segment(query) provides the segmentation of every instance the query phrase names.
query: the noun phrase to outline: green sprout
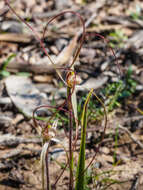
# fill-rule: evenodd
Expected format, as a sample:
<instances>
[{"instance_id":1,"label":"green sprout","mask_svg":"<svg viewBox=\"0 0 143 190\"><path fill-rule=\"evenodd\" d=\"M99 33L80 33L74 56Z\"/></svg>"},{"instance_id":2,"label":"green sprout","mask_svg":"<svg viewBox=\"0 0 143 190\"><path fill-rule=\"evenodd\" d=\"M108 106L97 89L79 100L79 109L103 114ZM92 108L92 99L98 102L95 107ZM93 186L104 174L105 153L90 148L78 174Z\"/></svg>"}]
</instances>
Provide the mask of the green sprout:
<instances>
[{"instance_id":1,"label":"green sprout","mask_svg":"<svg viewBox=\"0 0 143 190\"><path fill-rule=\"evenodd\" d=\"M113 48L118 47L120 48L124 46L124 42L128 39L126 35L125 35L123 31L118 29L119 30L115 30L115 31L110 33L109 35L111 38L110 42L110 46Z\"/></svg>"},{"instance_id":2,"label":"green sprout","mask_svg":"<svg viewBox=\"0 0 143 190\"><path fill-rule=\"evenodd\" d=\"M17 54L11 54L3 63L0 69L0 76L3 77L8 77L10 74L11 73L7 71L7 67L10 62L16 55Z\"/></svg>"},{"instance_id":3,"label":"green sprout","mask_svg":"<svg viewBox=\"0 0 143 190\"><path fill-rule=\"evenodd\" d=\"M130 15L133 20L138 20L139 19L143 20L143 16L142 16L140 4L139 6L137 3L136 7L135 12L131 12Z\"/></svg>"}]
</instances>

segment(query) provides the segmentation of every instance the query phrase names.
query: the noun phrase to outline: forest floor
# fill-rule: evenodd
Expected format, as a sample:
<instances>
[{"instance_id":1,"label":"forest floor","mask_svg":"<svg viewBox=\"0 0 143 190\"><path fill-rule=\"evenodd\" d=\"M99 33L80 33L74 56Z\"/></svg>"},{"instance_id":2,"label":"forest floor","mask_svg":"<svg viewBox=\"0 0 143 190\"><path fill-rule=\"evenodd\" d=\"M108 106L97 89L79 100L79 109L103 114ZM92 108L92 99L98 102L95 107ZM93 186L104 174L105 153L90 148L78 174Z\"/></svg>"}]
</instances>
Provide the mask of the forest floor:
<instances>
[{"instance_id":1,"label":"forest floor","mask_svg":"<svg viewBox=\"0 0 143 190\"><path fill-rule=\"evenodd\" d=\"M138 0L115 1L111 0L94 1L86 0L48 0L16 0L11 2L11 5L18 14L37 31L42 39L44 27L50 18L65 10L71 10L80 13L86 24L87 37L83 45L79 56L75 64L75 69L81 80L81 84L77 87L78 109L78 114L81 115L82 108L81 107L90 89L94 88L96 93L103 101L107 109L108 115L108 123L105 137L94 161L86 173L87 185L87 189L95 190L120 190L124 189L129 190L143 190L143 2ZM64 84L60 80L48 58L42 51L39 42L34 38L33 34L9 9L2 0L0 2L0 190L41 190L41 176L40 155L42 147L41 139L33 123L32 117L32 113L36 106L46 104L55 106L61 104L66 96L66 89ZM56 66L65 67L71 62L76 45L79 45L73 39L76 34L81 35L82 27L78 18L73 14L67 13L50 23L43 39L47 51L52 58ZM96 146L99 142L104 126L104 118L103 109L95 99L94 96L89 104L89 111L87 135L86 158L86 163L89 163L96 151ZM63 166L66 162L66 157L62 147L57 143L53 143L50 148L49 158L50 162L50 173L51 183L53 184L57 178ZM59 124L56 138L67 146L67 138L64 133L63 126L64 124L68 134L66 114L61 113L64 123ZM63 189L68 189L68 168L57 185L57 190ZM102 35L108 40L116 55L116 60L109 48L108 44L104 40L99 38L95 33ZM38 110L37 116L48 117L52 113L48 110ZM80 142L80 137L79 135L75 155L75 160L77 160ZM120 66L117 65L117 59Z\"/></svg>"}]
</instances>

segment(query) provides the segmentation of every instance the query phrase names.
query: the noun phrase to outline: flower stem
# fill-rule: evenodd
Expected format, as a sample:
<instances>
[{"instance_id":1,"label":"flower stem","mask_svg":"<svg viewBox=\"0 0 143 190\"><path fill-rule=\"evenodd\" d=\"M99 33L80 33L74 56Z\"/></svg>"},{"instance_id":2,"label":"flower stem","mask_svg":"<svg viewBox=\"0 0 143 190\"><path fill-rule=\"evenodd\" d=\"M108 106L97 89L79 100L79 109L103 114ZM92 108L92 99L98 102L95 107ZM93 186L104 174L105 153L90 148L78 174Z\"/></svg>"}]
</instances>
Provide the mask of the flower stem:
<instances>
[{"instance_id":1,"label":"flower stem","mask_svg":"<svg viewBox=\"0 0 143 190\"><path fill-rule=\"evenodd\" d=\"M71 94L71 90L73 90L69 87L67 87L67 95L68 107L69 113L68 111L69 115L68 113L69 125L69 167L70 171L69 182L69 190L73 190L73 159L72 144L73 128L72 109Z\"/></svg>"},{"instance_id":2,"label":"flower stem","mask_svg":"<svg viewBox=\"0 0 143 190\"><path fill-rule=\"evenodd\" d=\"M48 155L49 149L47 147L46 158L45 157L46 161L45 159L46 165L46 181L47 185L46 190L50 190L51 189L50 186L49 171L49 164Z\"/></svg>"}]
</instances>

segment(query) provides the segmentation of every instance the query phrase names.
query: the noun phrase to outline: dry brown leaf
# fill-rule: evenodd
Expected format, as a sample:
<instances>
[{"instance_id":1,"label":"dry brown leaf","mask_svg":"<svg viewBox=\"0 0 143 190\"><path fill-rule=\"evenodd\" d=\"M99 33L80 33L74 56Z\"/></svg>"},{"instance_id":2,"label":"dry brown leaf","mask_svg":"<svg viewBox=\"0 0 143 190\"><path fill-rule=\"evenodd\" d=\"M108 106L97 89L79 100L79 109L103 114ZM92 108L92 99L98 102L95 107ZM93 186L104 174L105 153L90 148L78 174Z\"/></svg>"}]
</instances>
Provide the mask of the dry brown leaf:
<instances>
[{"instance_id":1,"label":"dry brown leaf","mask_svg":"<svg viewBox=\"0 0 143 190\"><path fill-rule=\"evenodd\" d=\"M35 80L33 81L45 83L50 82L52 81L53 77L52 75L35 75L33 79Z\"/></svg>"},{"instance_id":2,"label":"dry brown leaf","mask_svg":"<svg viewBox=\"0 0 143 190\"><path fill-rule=\"evenodd\" d=\"M74 1L78 4L83 4L85 2L82 0L76 0Z\"/></svg>"},{"instance_id":3,"label":"dry brown leaf","mask_svg":"<svg viewBox=\"0 0 143 190\"><path fill-rule=\"evenodd\" d=\"M0 34L0 41L16 42L28 43L32 40L32 36L24 34L10 33L6 33L4 34Z\"/></svg>"},{"instance_id":4,"label":"dry brown leaf","mask_svg":"<svg viewBox=\"0 0 143 190\"><path fill-rule=\"evenodd\" d=\"M69 61L72 56L74 51L77 44L77 36L76 36L72 39L71 40L68 46L65 47L55 60L55 63L61 65L69 63Z\"/></svg>"}]
</instances>

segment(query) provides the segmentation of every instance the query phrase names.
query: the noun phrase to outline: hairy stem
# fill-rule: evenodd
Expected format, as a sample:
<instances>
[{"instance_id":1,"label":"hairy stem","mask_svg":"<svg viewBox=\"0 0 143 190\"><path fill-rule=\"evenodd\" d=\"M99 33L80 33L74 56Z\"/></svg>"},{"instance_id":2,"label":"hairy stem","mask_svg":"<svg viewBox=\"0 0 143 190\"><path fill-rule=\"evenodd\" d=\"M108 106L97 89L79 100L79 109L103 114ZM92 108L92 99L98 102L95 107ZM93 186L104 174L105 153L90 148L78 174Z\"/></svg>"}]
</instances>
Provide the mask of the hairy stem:
<instances>
[{"instance_id":1,"label":"hairy stem","mask_svg":"<svg viewBox=\"0 0 143 190\"><path fill-rule=\"evenodd\" d=\"M73 119L72 114L72 109L71 94L71 88L69 87L67 87L67 93L68 107L69 111L68 115L69 119L69 167L70 171L69 182L69 190L72 190L73 188L73 159L72 144L73 128L73 122L72 117Z\"/></svg>"},{"instance_id":2,"label":"hairy stem","mask_svg":"<svg viewBox=\"0 0 143 190\"><path fill-rule=\"evenodd\" d=\"M46 164L46 179L47 185L46 190L51 190L50 185L49 172L49 165L48 154L49 150L47 148L46 157L45 159L47 160L45 160Z\"/></svg>"}]
</instances>

